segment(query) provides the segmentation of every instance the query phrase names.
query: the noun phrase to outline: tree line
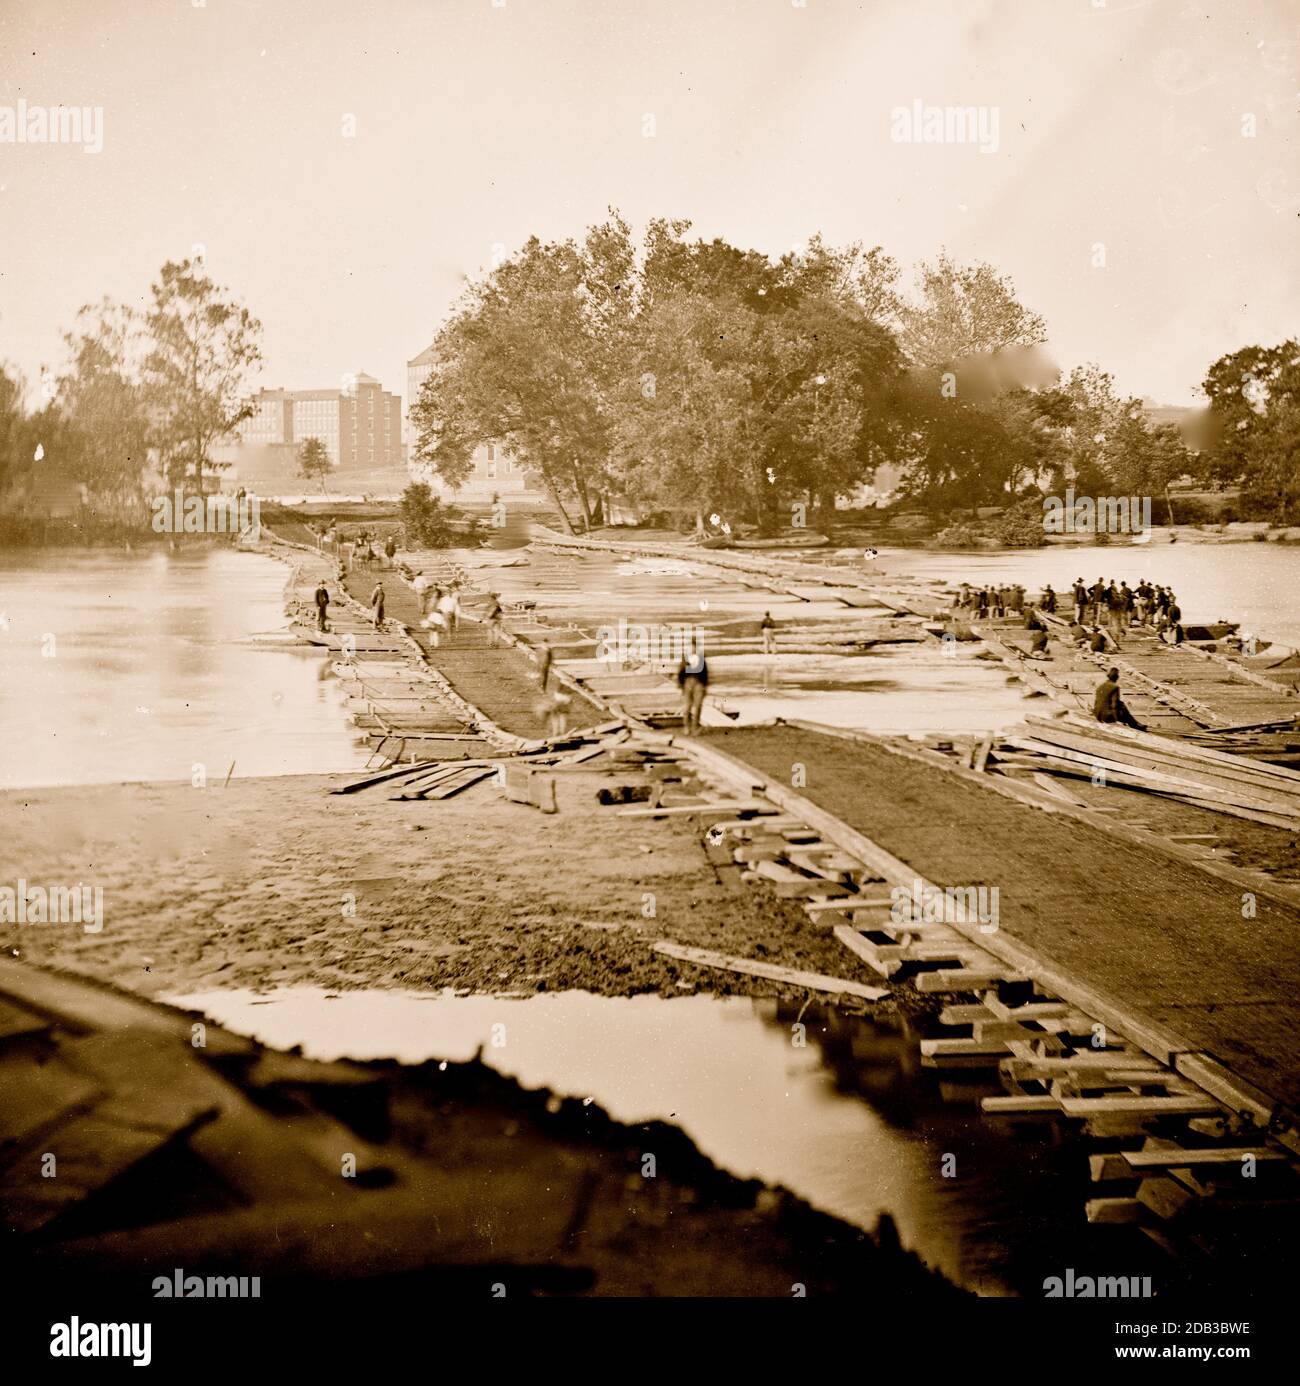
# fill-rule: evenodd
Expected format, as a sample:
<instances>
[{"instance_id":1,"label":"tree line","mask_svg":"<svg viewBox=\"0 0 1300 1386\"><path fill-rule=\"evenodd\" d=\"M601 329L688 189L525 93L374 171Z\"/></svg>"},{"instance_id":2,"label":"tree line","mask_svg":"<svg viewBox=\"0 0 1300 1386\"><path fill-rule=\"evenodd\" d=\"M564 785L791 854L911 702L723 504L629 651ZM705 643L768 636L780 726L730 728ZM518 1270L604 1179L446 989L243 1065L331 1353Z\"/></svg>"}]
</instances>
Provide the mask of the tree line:
<instances>
[{"instance_id":1,"label":"tree line","mask_svg":"<svg viewBox=\"0 0 1300 1386\"><path fill-rule=\"evenodd\" d=\"M610 498L692 518L768 529L789 524L792 514L827 525L836 501L892 467L905 503L939 514L982 506L1040 506L1045 491L1071 484L1079 494L1159 495L1185 472L1217 484L1242 484L1243 497L1284 517L1295 510L1295 342L1233 354L1210 367L1207 439L1195 453L1174 425L1158 424L1095 363L1062 372L1045 355L1046 324L1018 300L1012 280L987 263L957 264L946 253L917 267L914 288L904 293L901 266L879 246L832 246L815 236L804 251L775 258L718 240L691 239L689 222L653 219L639 243L614 209L581 238L546 243L535 237L467 289L435 339L435 364L410 412L416 435L413 459L454 487L471 474L473 448L489 439L506 446L545 489L568 529L600 523ZM1239 387L1250 370L1249 401Z\"/></svg>"},{"instance_id":2,"label":"tree line","mask_svg":"<svg viewBox=\"0 0 1300 1386\"><path fill-rule=\"evenodd\" d=\"M1201 386L1209 403L1194 451L1174 426L1157 424L1094 363L1061 372L1045 355L1045 322L1019 301L1012 281L987 263L959 264L945 254L919 265L907 292L900 264L878 246L831 246L816 235L802 252L777 257L691 236L687 221L654 219L638 242L617 211L576 240L530 241L467 289L435 339L435 366L410 411L416 434L413 458L453 487L469 477L475 447L490 440L507 447L544 488L569 529L599 524L612 498L695 521L764 528L832 523L834 504L891 467L903 503L942 516L986 505L1018 509L1030 534L1045 493L1072 486L1079 495L1157 496L1185 472L1207 485L1241 487L1241 512L1283 522L1300 515L1300 344L1244 347L1212 363ZM65 362L43 380L33 405L17 372L0 367L0 515L18 514L48 476L79 487L99 511L140 509L160 483L204 493L223 466L210 455L252 412L250 385L261 362L259 322L194 259L163 264L141 308L107 300L82 308L64 339ZM328 458L302 458L303 475L323 475Z\"/></svg>"},{"instance_id":3,"label":"tree line","mask_svg":"<svg viewBox=\"0 0 1300 1386\"><path fill-rule=\"evenodd\" d=\"M59 370L42 377L37 403L29 406L19 373L0 367L0 501L7 515L19 514L49 479L80 488L92 510L123 516L141 513L159 484L202 495L225 464L212 461L211 450L253 412L248 383L261 362L259 321L208 276L200 260L164 263L142 309L107 299L80 309L73 328L64 334L65 359Z\"/></svg>"}]
</instances>

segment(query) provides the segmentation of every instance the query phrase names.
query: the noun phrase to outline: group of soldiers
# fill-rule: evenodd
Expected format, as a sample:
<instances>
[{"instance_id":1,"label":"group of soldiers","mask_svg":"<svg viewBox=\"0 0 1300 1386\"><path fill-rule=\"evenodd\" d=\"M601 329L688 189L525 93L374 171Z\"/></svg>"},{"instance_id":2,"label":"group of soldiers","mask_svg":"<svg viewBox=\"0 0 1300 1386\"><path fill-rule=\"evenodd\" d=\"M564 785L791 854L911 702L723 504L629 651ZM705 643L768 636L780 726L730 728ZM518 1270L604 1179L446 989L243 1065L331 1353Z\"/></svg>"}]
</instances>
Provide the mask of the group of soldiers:
<instances>
[{"instance_id":1,"label":"group of soldiers","mask_svg":"<svg viewBox=\"0 0 1300 1386\"><path fill-rule=\"evenodd\" d=\"M1181 622L1182 613L1171 588L1152 585L1144 577L1131 589L1125 580L1118 583L1100 578L1090 588L1078 577L1072 589L1076 622L1081 625L1100 626L1105 620L1116 638L1134 624L1154 626L1158 633L1171 632L1172 643L1181 643L1183 636Z\"/></svg>"},{"instance_id":2,"label":"group of soldiers","mask_svg":"<svg viewBox=\"0 0 1300 1386\"><path fill-rule=\"evenodd\" d=\"M972 611L976 619L1022 614L1025 607L1026 589L1021 585L973 588L963 582L956 603L957 608ZM1044 592L1051 593L1050 585Z\"/></svg>"},{"instance_id":3,"label":"group of soldiers","mask_svg":"<svg viewBox=\"0 0 1300 1386\"><path fill-rule=\"evenodd\" d=\"M1134 624L1153 627L1168 643L1178 644L1183 641L1182 612L1171 588L1151 584L1144 578L1131 588L1126 581L1100 578L1091 586L1078 577L1071 588L1075 617L1071 632L1075 639L1094 639L1104 625L1115 646ZM1025 589L1020 585L972 587L963 583L954 604L956 609L971 612L973 619L1000 618L1028 613L1027 624L1032 631L1038 627L1037 612L1056 613L1059 596L1048 583L1036 603L1026 606ZM1104 648L1107 642L1104 638L1091 646L1095 649ZM1075 634L1080 627L1085 635Z\"/></svg>"}]
</instances>

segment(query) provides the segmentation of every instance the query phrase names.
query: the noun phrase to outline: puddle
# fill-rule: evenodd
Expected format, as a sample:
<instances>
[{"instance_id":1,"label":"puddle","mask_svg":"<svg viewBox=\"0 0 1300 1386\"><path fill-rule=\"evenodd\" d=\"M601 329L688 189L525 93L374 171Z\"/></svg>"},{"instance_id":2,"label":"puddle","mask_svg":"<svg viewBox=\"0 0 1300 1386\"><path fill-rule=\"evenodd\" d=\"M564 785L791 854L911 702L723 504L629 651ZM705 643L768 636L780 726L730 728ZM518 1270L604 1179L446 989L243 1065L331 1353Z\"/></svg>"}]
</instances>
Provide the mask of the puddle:
<instances>
[{"instance_id":1,"label":"puddle","mask_svg":"<svg viewBox=\"0 0 1300 1386\"><path fill-rule=\"evenodd\" d=\"M1096 1253L1097 1230L1086 1225L1087 1170L1082 1152L1054 1149L1051 1128L1035 1127L1036 1134L980 1116L977 1097L994 1088L949 1081L919 1066L918 1033L906 1022L882 1023L810 1006L710 996L607 998L576 991L524 998L287 988L273 991L221 990L165 998L279 1049L299 1045L312 1058L464 1061L480 1051L485 1062L526 1085L593 1100L621 1122L661 1119L682 1128L712 1160L734 1174L785 1186L817 1207L868 1230L888 1212L904 1245L963 1286L982 1294L1041 1293L1042 1279L1069 1264L1079 1272ZM1124 1229L1104 1229L1106 1264L1113 1264ZM803 1047L795 1043L799 1023L805 1027Z\"/></svg>"}]
</instances>

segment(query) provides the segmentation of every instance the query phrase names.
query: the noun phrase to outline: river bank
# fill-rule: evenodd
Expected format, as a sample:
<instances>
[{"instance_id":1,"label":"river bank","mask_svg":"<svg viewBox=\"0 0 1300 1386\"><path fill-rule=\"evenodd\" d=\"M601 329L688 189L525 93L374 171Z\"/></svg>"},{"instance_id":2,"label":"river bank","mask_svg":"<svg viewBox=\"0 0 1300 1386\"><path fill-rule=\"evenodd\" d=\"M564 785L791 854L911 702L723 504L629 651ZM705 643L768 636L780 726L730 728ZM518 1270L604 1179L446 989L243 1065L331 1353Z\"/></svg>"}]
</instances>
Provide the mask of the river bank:
<instances>
[{"instance_id":1,"label":"river bank","mask_svg":"<svg viewBox=\"0 0 1300 1386\"><path fill-rule=\"evenodd\" d=\"M507 800L488 782L449 800L396 803L386 796L329 794L352 776L237 777L203 791L177 783L10 791L0 795L0 812L10 827L0 848L0 882L89 882L104 889L104 930L88 935L74 925L0 925L5 944L30 961L72 969L149 996L209 988L309 984L338 988L393 986L527 995L575 987L610 996L679 995L700 985L698 970L651 951L661 938L866 981L875 979L793 903L766 899L711 867L696 829L678 821L624 818L597 807L596 793L613 781L596 772L557 775L559 812L546 815ZM716 995L800 995L767 980L722 974L707 981Z\"/></svg>"}]
</instances>

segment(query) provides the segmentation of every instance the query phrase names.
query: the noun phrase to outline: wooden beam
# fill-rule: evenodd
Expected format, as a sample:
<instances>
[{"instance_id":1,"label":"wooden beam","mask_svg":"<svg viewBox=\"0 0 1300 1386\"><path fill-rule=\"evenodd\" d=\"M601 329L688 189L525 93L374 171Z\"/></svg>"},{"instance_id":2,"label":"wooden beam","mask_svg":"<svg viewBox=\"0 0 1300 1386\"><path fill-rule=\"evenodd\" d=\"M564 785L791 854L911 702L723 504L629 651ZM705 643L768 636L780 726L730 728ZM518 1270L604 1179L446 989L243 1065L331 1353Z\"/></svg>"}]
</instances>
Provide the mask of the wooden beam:
<instances>
[{"instance_id":1,"label":"wooden beam","mask_svg":"<svg viewBox=\"0 0 1300 1386\"><path fill-rule=\"evenodd\" d=\"M737 972L816 991L853 996L863 1000L874 1001L888 995L889 989L869 986L858 982L780 966L756 960L740 958L707 950L682 946L670 941L660 941L653 945L654 951L695 965Z\"/></svg>"}]
</instances>

